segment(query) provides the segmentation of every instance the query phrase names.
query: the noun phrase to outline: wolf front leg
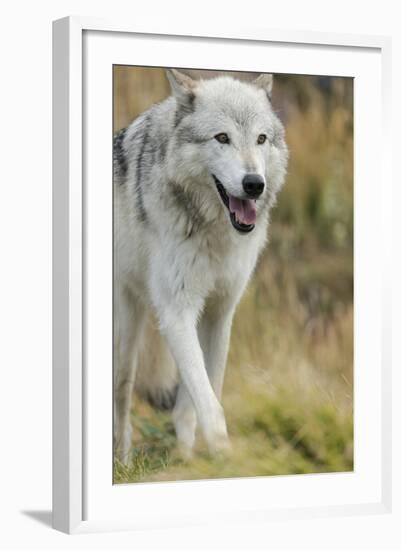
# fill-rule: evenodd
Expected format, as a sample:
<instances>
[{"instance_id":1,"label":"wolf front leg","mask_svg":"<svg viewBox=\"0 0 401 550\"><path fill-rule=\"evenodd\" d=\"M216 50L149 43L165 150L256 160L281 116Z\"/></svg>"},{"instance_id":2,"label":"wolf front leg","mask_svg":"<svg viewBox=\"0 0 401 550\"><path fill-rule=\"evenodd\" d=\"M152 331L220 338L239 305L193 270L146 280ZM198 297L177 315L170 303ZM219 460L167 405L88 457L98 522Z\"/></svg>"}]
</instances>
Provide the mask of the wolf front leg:
<instances>
[{"instance_id":1,"label":"wolf front leg","mask_svg":"<svg viewBox=\"0 0 401 550\"><path fill-rule=\"evenodd\" d=\"M227 297L224 299L214 298L205 309L198 327L198 335L208 376L217 399L221 402L222 391L230 337L232 321L236 303L236 299ZM173 413L177 437L181 443L182 451L185 457L189 459L195 441L196 421L196 415L192 401L185 386L181 384L178 392L176 405Z\"/></svg>"},{"instance_id":2,"label":"wolf front leg","mask_svg":"<svg viewBox=\"0 0 401 550\"><path fill-rule=\"evenodd\" d=\"M179 390L177 403L174 414L177 431L177 436L180 446L189 454L194 442L194 433L196 420L193 413L193 406L210 451L215 453L229 448L229 443L223 410L214 392L205 368L202 350L199 341L196 326L196 316L186 315L180 314L169 316L169 320L162 328L167 340L181 376L183 386Z\"/></svg>"},{"instance_id":3,"label":"wolf front leg","mask_svg":"<svg viewBox=\"0 0 401 550\"><path fill-rule=\"evenodd\" d=\"M224 299L214 298L206 308L200 321L198 332L201 346L209 378L217 398L221 401L225 370L226 366L233 317L237 300L233 298L224 297Z\"/></svg>"}]
</instances>

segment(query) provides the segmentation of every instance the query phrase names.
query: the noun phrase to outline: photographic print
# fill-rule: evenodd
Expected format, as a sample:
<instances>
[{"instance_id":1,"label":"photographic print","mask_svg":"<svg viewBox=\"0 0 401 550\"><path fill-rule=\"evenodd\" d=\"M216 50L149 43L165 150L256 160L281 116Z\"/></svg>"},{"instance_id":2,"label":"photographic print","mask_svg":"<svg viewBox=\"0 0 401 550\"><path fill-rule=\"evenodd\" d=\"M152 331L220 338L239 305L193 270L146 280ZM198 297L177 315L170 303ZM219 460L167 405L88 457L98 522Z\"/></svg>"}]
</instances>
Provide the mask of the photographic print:
<instances>
[{"instance_id":1,"label":"photographic print","mask_svg":"<svg viewBox=\"0 0 401 550\"><path fill-rule=\"evenodd\" d=\"M113 365L114 483L245 477L353 471L353 78L216 71L113 65L113 286L114 306Z\"/></svg>"}]
</instances>

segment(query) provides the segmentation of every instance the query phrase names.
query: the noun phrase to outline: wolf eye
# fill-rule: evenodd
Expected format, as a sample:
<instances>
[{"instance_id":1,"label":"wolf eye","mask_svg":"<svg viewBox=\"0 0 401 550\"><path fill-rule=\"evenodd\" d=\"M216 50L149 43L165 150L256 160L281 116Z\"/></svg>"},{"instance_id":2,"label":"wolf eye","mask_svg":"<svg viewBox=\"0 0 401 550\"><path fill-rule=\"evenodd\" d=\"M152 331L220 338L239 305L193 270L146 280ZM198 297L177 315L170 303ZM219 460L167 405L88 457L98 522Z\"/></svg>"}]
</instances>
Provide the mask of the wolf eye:
<instances>
[{"instance_id":1,"label":"wolf eye","mask_svg":"<svg viewBox=\"0 0 401 550\"><path fill-rule=\"evenodd\" d=\"M229 142L229 138L227 134L225 133L220 133L214 136L214 138L220 143L224 144L228 144Z\"/></svg>"},{"instance_id":2,"label":"wolf eye","mask_svg":"<svg viewBox=\"0 0 401 550\"><path fill-rule=\"evenodd\" d=\"M264 134L260 134L258 137L257 142L259 144L264 144L267 138L268 137Z\"/></svg>"}]
</instances>

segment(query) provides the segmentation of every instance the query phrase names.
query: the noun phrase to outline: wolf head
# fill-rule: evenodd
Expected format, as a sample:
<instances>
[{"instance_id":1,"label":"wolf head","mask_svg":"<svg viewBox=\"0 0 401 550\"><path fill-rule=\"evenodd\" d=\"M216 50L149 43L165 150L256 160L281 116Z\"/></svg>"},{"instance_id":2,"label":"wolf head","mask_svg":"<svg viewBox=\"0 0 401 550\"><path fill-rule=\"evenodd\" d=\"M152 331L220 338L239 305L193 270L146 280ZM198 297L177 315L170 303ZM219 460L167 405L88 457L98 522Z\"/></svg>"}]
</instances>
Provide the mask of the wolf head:
<instances>
[{"instance_id":1,"label":"wolf head","mask_svg":"<svg viewBox=\"0 0 401 550\"><path fill-rule=\"evenodd\" d=\"M176 103L174 135L174 154L170 156L168 166L169 176L189 191L200 191L199 186L203 186L202 192L208 192L224 206L225 214L239 233L248 233L253 230L262 211L274 203L277 192L283 184L287 162L287 151L282 124L274 113L270 102L273 82L273 75L263 74L250 83L240 81L228 76L224 76L205 80L195 80L172 68L167 74Z\"/></svg>"}]
</instances>

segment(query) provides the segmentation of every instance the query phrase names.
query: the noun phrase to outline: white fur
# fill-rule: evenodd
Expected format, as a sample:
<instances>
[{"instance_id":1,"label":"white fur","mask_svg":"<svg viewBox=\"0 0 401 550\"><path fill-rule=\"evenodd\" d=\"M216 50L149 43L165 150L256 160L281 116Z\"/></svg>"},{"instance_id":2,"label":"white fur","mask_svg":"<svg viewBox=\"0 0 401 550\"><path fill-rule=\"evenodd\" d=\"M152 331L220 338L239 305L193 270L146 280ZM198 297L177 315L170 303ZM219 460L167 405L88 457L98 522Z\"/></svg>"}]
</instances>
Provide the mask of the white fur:
<instances>
[{"instance_id":1,"label":"white fur","mask_svg":"<svg viewBox=\"0 0 401 550\"><path fill-rule=\"evenodd\" d=\"M258 210L255 229L247 235L239 234L233 227L210 176L205 176L205 167L216 175L230 193L239 193L242 179L247 170L259 173L273 186L270 190L274 196L284 179L287 149L279 152L273 144L260 147L251 146L259 133L269 131L263 121L268 117L277 123L262 89L230 79L218 79L197 85L192 81L180 81L172 74L176 95L195 90L198 103L191 122L203 132L215 132L220 124L232 137L234 146L228 148L213 139L204 146L190 143L175 147L175 133L170 136L166 161L151 166L152 184L143 196L148 221L142 224L134 207L135 187L132 182L116 186L115 200L115 439L119 458L127 462L131 443L131 432L129 416L139 350L148 312L152 311L158 320L161 334L165 337L181 378L173 416L178 442L184 454L190 457L195 440L196 423L200 426L211 452L225 450L230 446L221 398L233 314L254 269L258 256L266 241L269 207ZM170 207L169 188L154 184L167 177L180 183L184 193L190 188L202 215L202 225L185 238L188 216L180 216ZM246 136L224 111L222 97L243 113L249 112L255 118L248 126ZM133 123L127 133L134 132L138 121ZM228 98L226 88L232 93Z\"/></svg>"}]
</instances>

